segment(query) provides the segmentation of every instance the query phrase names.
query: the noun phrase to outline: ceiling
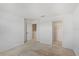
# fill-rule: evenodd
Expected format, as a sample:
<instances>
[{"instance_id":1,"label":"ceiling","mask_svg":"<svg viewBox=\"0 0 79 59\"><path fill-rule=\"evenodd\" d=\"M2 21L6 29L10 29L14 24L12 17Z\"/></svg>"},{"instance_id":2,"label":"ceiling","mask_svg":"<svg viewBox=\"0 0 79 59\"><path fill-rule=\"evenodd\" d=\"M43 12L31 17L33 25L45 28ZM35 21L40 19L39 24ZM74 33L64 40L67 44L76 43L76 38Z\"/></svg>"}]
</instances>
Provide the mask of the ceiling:
<instances>
[{"instance_id":1,"label":"ceiling","mask_svg":"<svg viewBox=\"0 0 79 59\"><path fill-rule=\"evenodd\" d=\"M34 18L32 19L43 17L53 17L65 14L72 13L74 12L77 7L78 4L76 3L3 3L5 4L1 3L0 6L0 12L10 13L15 15L22 16L26 18Z\"/></svg>"}]
</instances>

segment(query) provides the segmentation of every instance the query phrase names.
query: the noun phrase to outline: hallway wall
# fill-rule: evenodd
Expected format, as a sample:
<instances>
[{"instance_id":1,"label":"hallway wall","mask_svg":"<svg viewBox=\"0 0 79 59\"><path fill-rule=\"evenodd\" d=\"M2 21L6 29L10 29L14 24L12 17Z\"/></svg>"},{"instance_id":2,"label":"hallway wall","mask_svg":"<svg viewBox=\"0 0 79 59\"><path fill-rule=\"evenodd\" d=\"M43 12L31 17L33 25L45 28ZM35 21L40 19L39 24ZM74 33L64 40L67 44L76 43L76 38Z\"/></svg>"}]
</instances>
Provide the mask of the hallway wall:
<instances>
[{"instance_id":1,"label":"hallway wall","mask_svg":"<svg viewBox=\"0 0 79 59\"><path fill-rule=\"evenodd\" d=\"M31 40L32 38L32 24L31 23L27 23L27 40Z\"/></svg>"},{"instance_id":2,"label":"hallway wall","mask_svg":"<svg viewBox=\"0 0 79 59\"><path fill-rule=\"evenodd\" d=\"M24 24L24 19L18 16L13 15L9 13L0 12L0 51L9 50L7 49L13 48L20 45L24 44L24 26L23 28Z\"/></svg>"},{"instance_id":3,"label":"hallway wall","mask_svg":"<svg viewBox=\"0 0 79 59\"><path fill-rule=\"evenodd\" d=\"M74 45L74 49L77 49L79 52L79 4L78 6L73 14L73 28L74 32L73 37L74 35L74 42L73 40Z\"/></svg>"},{"instance_id":4,"label":"hallway wall","mask_svg":"<svg viewBox=\"0 0 79 59\"><path fill-rule=\"evenodd\" d=\"M39 32L38 30L39 36L39 40L42 44L43 43L47 44L52 45L52 22L46 22L44 23L40 23L39 28Z\"/></svg>"},{"instance_id":5,"label":"hallway wall","mask_svg":"<svg viewBox=\"0 0 79 59\"><path fill-rule=\"evenodd\" d=\"M72 14L66 14L68 15L64 15L63 18L63 46L64 48L68 48L73 49L74 48L73 44L74 45L73 41L74 43L73 34L73 20L72 16L73 18Z\"/></svg>"}]
</instances>

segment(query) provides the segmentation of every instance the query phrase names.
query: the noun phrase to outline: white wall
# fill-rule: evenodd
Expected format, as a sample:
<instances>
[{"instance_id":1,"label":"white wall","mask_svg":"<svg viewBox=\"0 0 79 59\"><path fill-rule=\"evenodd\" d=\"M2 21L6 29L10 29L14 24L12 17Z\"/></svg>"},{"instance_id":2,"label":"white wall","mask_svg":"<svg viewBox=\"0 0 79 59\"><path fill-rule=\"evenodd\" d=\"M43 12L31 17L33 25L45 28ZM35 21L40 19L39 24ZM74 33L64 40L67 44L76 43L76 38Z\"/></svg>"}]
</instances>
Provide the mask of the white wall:
<instances>
[{"instance_id":1,"label":"white wall","mask_svg":"<svg viewBox=\"0 0 79 59\"><path fill-rule=\"evenodd\" d=\"M11 14L2 12L0 14L0 51L7 50L11 48L13 48L22 44L24 44L24 19L18 16L15 16Z\"/></svg>"},{"instance_id":2,"label":"white wall","mask_svg":"<svg viewBox=\"0 0 79 59\"><path fill-rule=\"evenodd\" d=\"M52 45L52 22L46 22L44 23L40 23L39 28L39 39L41 43L43 43L47 44Z\"/></svg>"},{"instance_id":3,"label":"white wall","mask_svg":"<svg viewBox=\"0 0 79 59\"><path fill-rule=\"evenodd\" d=\"M74 48L79 50L79 4L77 8L73 14L73 21L74 33L74 39L73 44L74 42Z\"/></svg>"},{"instance_id":4,"label":"white wall","mask_svg":"<svg viewBox=\"0 0 79 59\"><path fill-rule=\"evenodd\" d=\"M74 48L73 45L73 19L71 14L66 14L68 15L64 15L62 19L63 19L63 46L64 48L68 48L73 49Z\"/></svg>"},{"instance_id":5,"label":"white wall","mask_svg":"<svg viewBox=\"0 0 79 59\"><path fill-rule=\"evenodd\" d=\"M27 40L31 40L32 38L32 24L31 23L27 23Z\"/></svg>"}]
</instances>

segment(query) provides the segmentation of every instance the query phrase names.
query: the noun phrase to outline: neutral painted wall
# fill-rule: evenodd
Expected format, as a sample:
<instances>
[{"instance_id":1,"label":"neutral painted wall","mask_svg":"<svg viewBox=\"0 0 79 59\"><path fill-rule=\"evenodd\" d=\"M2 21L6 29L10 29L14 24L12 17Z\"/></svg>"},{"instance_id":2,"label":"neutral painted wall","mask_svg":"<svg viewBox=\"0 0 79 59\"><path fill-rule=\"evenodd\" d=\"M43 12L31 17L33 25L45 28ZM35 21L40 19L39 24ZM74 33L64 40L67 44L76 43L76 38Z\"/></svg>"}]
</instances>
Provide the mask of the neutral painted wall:
<instances>
[{"instance_id":1,"label":"neutral painted wall","mask_svg":"<svg viewBox=\"0 0 79 59\"><path fill-rule=\"evenodd\" d=\"M2 12L0 14L0 51L7 50L11 48L13 48L20 45L24 44L24 19L18 16L15 16L11 14Z\"/></svg>"},{"instance_id":2,"label":"neutral painted wall","mask_svg":"<svg viewBox=\"0 0 79 59\"><path fill-rule=\"evenodd\" d=\"M73 25L74 29L73 27L74 32L73 37L74 35L74 42L73 40L74 45L74 49L75 49L79 50L79 4L78 6L74 13L73 14Z\"/></svg>"},{"instance_id":3,"label":"neutral painted wall","mask_svg":"<svg viewBox=\"0 0 79 59\"><path fill-rule=\"evenodd\" d=\"M64 15L62 19L63 19L63 47L73 49L74 48L73 45L73 19L71 14L67 15Z\"/></svg>"},{"instance_id":4,"label":"neutral painted wall","mask_svg":"<svg viewBox=\"0 0 79 59\"><path fill-rule=\"evenodd\" d=\"M31 40L32 38L32 24L31 23L27 23L27 40Z\"/></svg>"},{"instance_id":5,"label":"neutral painted wall","mask_svg":"<svg viewBox=\"0 0 79 59\"><path fill-rule=\"evenodd\" d=\"M41 43L43 43L47 44L52 45L52 23L50 22L46 22L44 23L40 23L39 28L39 39Z\"/></svg>"}]
</instances>

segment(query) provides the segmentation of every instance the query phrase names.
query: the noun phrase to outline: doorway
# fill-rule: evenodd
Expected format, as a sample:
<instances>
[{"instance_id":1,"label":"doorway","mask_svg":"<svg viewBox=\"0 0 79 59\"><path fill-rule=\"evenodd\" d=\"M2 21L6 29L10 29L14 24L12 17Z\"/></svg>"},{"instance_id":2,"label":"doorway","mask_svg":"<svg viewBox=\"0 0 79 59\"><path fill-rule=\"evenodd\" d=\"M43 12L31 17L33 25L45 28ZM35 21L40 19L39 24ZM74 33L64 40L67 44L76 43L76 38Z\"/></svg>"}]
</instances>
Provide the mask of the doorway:
<instances>
[{"instance_id":1,"label":"doorway","mask_svg":"<svg viewBox=\"0 0 79 59\"><path fill-rule=\"evenodd\" d=\"M32 41L37 41L36 30L37 32L37 24L32 24Z\"/></svg>"},{"instance_id":2,"label":"doorway","mask_svg":"<svg viewBox=\"0 0 79 59\"><path fill-rule=\"evenodd\" d=\"M53 23L53 41L52 46L55 48L61 48L62 46L62 38L63 36L62 31L63 33L62 28L62 21L56 21L54 22Z\"/></svg>"}]
</instances>

